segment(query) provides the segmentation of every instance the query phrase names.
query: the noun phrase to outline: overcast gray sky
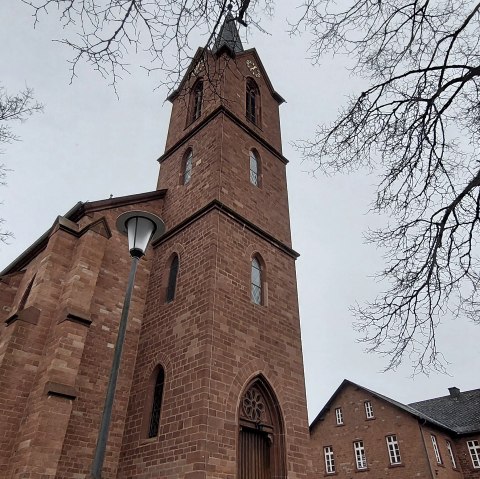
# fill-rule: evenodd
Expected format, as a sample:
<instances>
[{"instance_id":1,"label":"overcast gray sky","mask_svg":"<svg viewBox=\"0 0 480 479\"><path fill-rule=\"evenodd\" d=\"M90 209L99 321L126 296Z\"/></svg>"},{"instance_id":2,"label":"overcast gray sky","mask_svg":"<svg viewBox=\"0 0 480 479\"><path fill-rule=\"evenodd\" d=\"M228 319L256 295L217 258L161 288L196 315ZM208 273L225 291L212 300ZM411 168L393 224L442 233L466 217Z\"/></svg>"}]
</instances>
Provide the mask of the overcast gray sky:
<instances>
[{"instance_id":1,"label":"overcast gray sky","mask_svg":"<svg viewBox=\"0 0 480 479\"><path fill-rule=\"evenodd\" d=\"M290 38L286 32L286 18L296 14L294 6L278 6L273 20L264 24L270 35L253 32L243 46L256 47L275 89L288 101L281 108L284 154L289 159L288 180L293 246L301 255L297 263L297 270L309 417L313 419L344 377L405 403L448 394L447 388L454 385L463 390L478 388L479 342L480 329L464 318L444 320L438 331L439 348L450 362L448 375L439 374L411 377L411 365L407 363L395 372L380 373L387 362L380 357L364 353L353 329L349 306L373 297L382 288L370 277L382 267L381 253L363 241L363 231L382 222L368 211L376 178L363 171L347 176L313 178L311 174L312 165L303 163L289 142L311 136L318 122L331 121L348 94L361 90L361 79L349 77L345 58L325 58L321 65L313 67L307 59L307 38ZM0 160L13 170L8 174L8 186L0 189L0 213L16 236L9 246L0 245L0 270L7 265L51 226L57 215L65 213L77 202L155 190L158 167L156 160L164 150L171 104L163 102L167 91L155 88L156 82L135 65L118 85L119 100L107 81L84 64L78 71L78 77L70 84L69 60L71 52L51 39L63 36L54 17L45 17L34 31L30 9L17 0L1 0L0 5L0 83L12 93L27 85L34 88L37 99L45 104L45 112L14 128L23 141L7 145Z\"/></svg>"}]
</instances>

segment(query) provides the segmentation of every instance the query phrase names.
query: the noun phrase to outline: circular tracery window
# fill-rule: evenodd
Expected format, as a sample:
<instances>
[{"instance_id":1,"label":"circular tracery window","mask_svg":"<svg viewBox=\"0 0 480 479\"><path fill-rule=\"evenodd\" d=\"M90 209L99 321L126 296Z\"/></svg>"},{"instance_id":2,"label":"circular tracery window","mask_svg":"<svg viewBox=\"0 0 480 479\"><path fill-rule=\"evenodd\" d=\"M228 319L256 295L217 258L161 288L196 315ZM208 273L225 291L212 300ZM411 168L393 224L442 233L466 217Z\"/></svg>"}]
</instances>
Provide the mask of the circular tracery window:
<instances>
[{"instance_id":1,"label":"circular tracery window","mask_svg":"<svg viewBox=\"0 0 480 479\"><path fill-rule=\"evenodd\" d=\"M263 398L259 391L255 388L250 388L245 394L243 401L243 410L246 417L251 420L256 422L260 422L263 413L265 409Z\"/></svg>"}]
</instances>

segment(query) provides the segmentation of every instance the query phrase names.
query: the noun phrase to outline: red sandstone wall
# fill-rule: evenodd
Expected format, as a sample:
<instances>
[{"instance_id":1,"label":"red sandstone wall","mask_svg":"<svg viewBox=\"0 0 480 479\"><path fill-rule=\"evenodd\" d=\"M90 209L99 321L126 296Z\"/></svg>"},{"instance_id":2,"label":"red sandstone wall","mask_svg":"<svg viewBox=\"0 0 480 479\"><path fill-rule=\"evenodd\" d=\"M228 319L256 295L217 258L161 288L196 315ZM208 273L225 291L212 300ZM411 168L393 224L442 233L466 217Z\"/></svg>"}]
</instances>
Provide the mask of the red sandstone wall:
<instances>
[{"instance_id":1,"label":"red sandstone wall","mask_svg":"<svg viewBox=\"0 0 480 479\"><path fill-rule=\"evenodd\" d=\"M235 60L230 61L226 70L226 77L224 94L226 107L234 113L237 117L248 125L253 131L264 139L280 153L282 152L279 107L278 101L272 96L272 92L268 86L267 80L253 49L236 56ZM249 77L255 81L260 91L260 118L255 124L247 120L245 111L246 105L246 82ZM247 61L254 62L258 69L261 73L260 77L254 76L247 66Z\"/></svg>"},{"instance_id":2,"label":"red sandstone wall","mask_svg":"<svg viewBox=\"0 0 480 479\"><path fill-rule=\"evenodd\" d=\"M145 315L141 331L123 448L119 478L148 477L194 477L205 461L204 431L208 410L206 388L211 354L209 344L214 278L216 240L214 236L215 227L211 215L203 218L168 241L156 248L148 292ZM159 435L152 439L147 439L147 426L151 405L147 399L151 374L159 363L163 365L165 372L165 383ZM178 253L180 262L175 299L170 303L165 303L165 291L169 268L169 261L173 253Z\"/></svg>"},{"instance_id":3,"label":"red sandstone wall","mask_svg":"<svg viewBox=\"0 0 480 479\"><path fill-rule=\"evenodd\" d=\"M289 479L305 479L308 435L294 264L293 257L224 213L214 209L157 246L151 266L149 257L139 265L103 475L104 479L141 477L198 479L210 477L232 479L237 471L238 400L249 379L262 372L278 398L284 425ZM3 310L13 313L31 276L37 275L26 306L38 315L21 315L0 333L0 397L6 406L1 412L8 428L0 442L0 478L86 478L93 455L129 267L126 240L116 232L115 219L122 211L139 207L134 204L119 208L112 207L86 215L76 224L63 220L52 233L46 249L31 262L21 283L4 285L2 297L14 302ZM162 162L159 188L169 188L164 202L143 203L141 208L161 215L169 231L215 198L221 201L282 242L290 246L285 164L278 156L250 135L249 128L281 150L278 108L262 77L258 82L262 99L261 124L247 128L219 115ZM147 397L153 369L161 362L165 368L166 379L159 437L146 440ZM229 64L222 97L244 122L245 58L254 58L248 53L239 57L239 64ZM253 305L250 300L250 260L255 251L261 254L266 266L266 305ZM186 122L186 105L180 97L174 103L167 148L197 126L201 119L189 126ZM164 302L169 260L174 251L181 257L176 300L168 305ZM261 155L261 188L250 185L248 150L254 146ZM182 158L189 145L195 150L192 180L187 186L182 184ZM219 104L211 90L206 92L202 118ZM93 222L96 226L79 234Z\"/></svg>"},{"instance_id":4,"label":"red sandstone wall","mask_svg":"<svg viewBox=\"0 0 480 479\"><path fill-rule=\"evenodd\" d=\"M36 309L39 313L34 321L26 321L20 311L19 318L2 328L0 339L0 377L3 407L0 411L0 424L9 424L2 432L0 447L0 478L71 478L77 475L84 477L88 472L93 454L113 352L130 263L125 238L115 231L115 218L129 206L98 213L82 218L80 226L64 220L52 232L46 249L29 264L25 276L25 284L36 273L35 281L24 310ZM105 479L115 477L133 366L149 271L149 260L142 260L139 268L127 336L105 467ZM160 213L161 202L142 205L150 211ZM78 235L82 228L92 223L93 227ZM16 296L22 295L22 286ZM94 224L104 216L104 221Z\"/></svg>"},{"instance_id":5,"label":"red sandstone wall","mask_svg":"<svg viewBox=\"0 0 480 479\"><path fill-rule=\"evenodd\" d=\"M219 200L285 244L291 247L291 240L285 163L248 135L229 119L225 117L222 124L222 137L221 186L219 194ZM250 178L249 153L251 149L255 149L259 156L261 177L259 187L251 185Z\"/></svg>"},{"instance_id":6,"label":"red sandstone wall","mask_svg":"<svg viewBox=\"0 0 480 479\"><path fill-rule=\"evenodd\" d=\"M305 478L305 470L307 431L306 410L295 279L294 260L220 212L215 211L208 214L157 247L148 293L146 313L142 328L129 409L119 478L147 477L230 478L235 476L238 427L237 408L240 395L249 379L260 372L268 379L280 402L286 431L286 446L290 478ZM159 436L148 440L144 422L148 418L150 405L147 400L150 375L159 362L165 367L166 377ZM254 305L250 299L250 260L253 252L260 252L267 266L266 274L267 306ZM165 304L164 297L169 259L174 251L180 256L180 270L175 301Z\"/></svg>"},{"instance_id":7,"label":"red sandstone wall","mask_svg":"<svg viewBox=\"0 0 480 479\"><path fill-rule=\"evenodd\" d=\"M146 477L231 478L235 476L238 427L237 408L243 388L254 375L264 373L280 402L285 429L289 472L290 479L306 477L307 445L308 434L294 263L293 258L223 212L212 210L157 246L140 338L118 478ZM290 245L288 204L284 161L250 134L250 127L280 151L280 132L277 102L271 97L263 78L258 81L262 97L262 120L258 128L245 123L245 82L247 73L245 60L254 58L250 52L228 65L222 99L246 125L241 125L223 115L217 116L174 151L168 149L195 128L219 104L217 96L209 103L207 90L201 117L188 126L188 103L181 93L174 102L167 144L167 156L162 161L158 188L168 189L163 215L168 231L213 200L219 200L285 244ZM165 384L159 435L148 440L146 426L151 405L151 375L160 362L165 370ZM266 305L253 305L250 298L250 263L253 252L260 253L266 265ZM170 259L175 252L180 257L180 270L175 301L165 304L165 293ZM254 187L249 180L249 148L257 148L261 159L261 188ZM183 158L190 146L194 154L191 182L182 185Z\"/></svg>"},{"instance_id":8,"label":"red sandstone wall","mask_svg":"<svg viewBox=\"0 0 480 479\"><path fill-rule=\"evenodd\" d=\"M168 231L169 230L214 199L218 198L220 183L220 166L222 135L222 117L217 117L197 134L164 160L161 165L158 189L168 189L163 216ZM184 156L190 147L193 151L193 164L191 180L187 185L183 185L183 172Z\"/></svg>"},{"instance_id":9,"label":"red sandstone wall","mask_svg":"<svg viewBox=\"0 0 480 479\"><path fill-rule=\"evenodd\" d=\"M190 133L209 113L222 104L257 134L273 146L278 152L282 151L278 101L273 97L263 70L259 78L253 75L247 66L247 60L255 63L260 71L260 63L253 49L237 55L234 59L224 55L217 59L207 54L206 65L202 64L198 76L192 75L183 85L179 93L173 101L171 119L166 144L166 151ZM245 109L246 82L248 77L253 78L259 87L261 108L259 121L255 124L247 120ZM195 121L191 122L190 90L199 77L204 80L204 94L202 108L202 115Z\"/></svg>"},{"instance_id":10,"label":"red sandstone wall","mask_svg":"<svg viewBox=\"0 0 480 479\"><path fill-rule=\"evenodd\" d=\"M285 163L228 117L221 115L216 117L207 125L162 161L158 189L169 189L165 200L164 219L168 230L213 200L219 200L285 244L291 245ZM260 187L250 184L249 152L252 148L258 152L260 163ZM183 184L184 157L190 147L193 151L193 164L191 180L187 185ZM278 104L275 109L278 118Z\"/></svg>"},{"instance_id":11,"label":"red sandstone wall","mask_svg":"<svg viewBox=\"0 0 480 479\"><path fill-rule=\"evenodd\" d=\"M196 128L208 114L221 104L221 99L224 98L224 87L223 74L225 70L225 61L222 59L218 61L210 54L206 54L206 63L202 62L198 76L193 74L181 85L181 89L173 101L172 110L166 142L166 151ZM204 88L203 92L202 113L198 120L192 121L191 103L190 90L200 77L203 81Z\"/></svg>"}]
</instances>

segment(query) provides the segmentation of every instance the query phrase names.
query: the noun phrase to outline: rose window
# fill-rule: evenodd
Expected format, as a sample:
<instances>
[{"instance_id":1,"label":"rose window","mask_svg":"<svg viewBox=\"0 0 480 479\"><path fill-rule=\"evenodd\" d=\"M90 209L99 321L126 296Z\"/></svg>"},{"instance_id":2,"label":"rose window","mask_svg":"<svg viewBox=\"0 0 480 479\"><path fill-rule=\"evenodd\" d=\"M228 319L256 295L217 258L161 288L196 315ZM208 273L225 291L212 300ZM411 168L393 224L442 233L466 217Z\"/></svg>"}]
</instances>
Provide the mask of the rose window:
<instances>
[{"instance_id":1,"label":"rose window","mask_svg":"<svg viewBox=\"0 0 480 479\"><path fill-rule=\"evenodd\" d=\"M260 422L261 417L264 410L265 409L262 396L256 388L250 388L246 393L243 400L243 410L247 418L251 420L256 422Z\"/></svg>"}]
</instances>

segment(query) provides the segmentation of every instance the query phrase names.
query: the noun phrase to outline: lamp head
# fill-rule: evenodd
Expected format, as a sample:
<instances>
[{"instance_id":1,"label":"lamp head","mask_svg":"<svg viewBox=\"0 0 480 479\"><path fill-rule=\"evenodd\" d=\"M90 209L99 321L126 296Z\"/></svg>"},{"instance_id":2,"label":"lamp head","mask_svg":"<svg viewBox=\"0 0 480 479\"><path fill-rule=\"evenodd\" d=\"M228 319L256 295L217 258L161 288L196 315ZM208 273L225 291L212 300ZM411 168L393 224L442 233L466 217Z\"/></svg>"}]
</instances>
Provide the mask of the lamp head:
<instances>
[{"instance_id":1,"label":"lamp head","mask_svg":"<svg viewBox=\"0 0 480 479\"><path fill-rule=\"evenodd\" d=\"M130 256L138 258L144 255L147 248L150 242L159 238L165 232L165 226L163 221L157 216L151 213L140 211L131 211L121 214L117 219L116 224L117 228L120 232L128 237Z\"/></svg>"}]
</instances>

